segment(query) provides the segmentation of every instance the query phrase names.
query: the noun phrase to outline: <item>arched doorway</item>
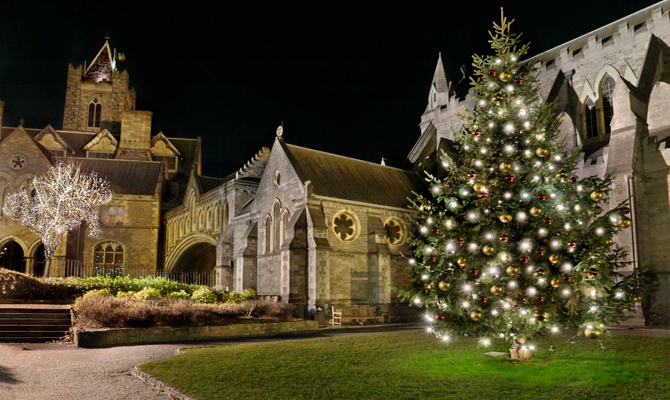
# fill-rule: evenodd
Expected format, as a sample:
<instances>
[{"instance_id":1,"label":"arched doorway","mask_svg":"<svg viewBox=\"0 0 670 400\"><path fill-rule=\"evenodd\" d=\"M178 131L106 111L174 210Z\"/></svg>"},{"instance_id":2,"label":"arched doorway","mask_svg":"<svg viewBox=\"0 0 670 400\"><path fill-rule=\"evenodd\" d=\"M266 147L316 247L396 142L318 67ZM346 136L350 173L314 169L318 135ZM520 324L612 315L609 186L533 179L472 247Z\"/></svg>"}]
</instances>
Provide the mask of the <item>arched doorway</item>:
<instances>
[{"instance_id":1,"label":"arched doorway","mask_svg":"<svg viewBox=\"0 0 670 400\"><path fill-rule=\"evenodd\" d=\"M33 255L33 276L42 277L44 273L45 263L45 258L44 245L40 244L36 249Z\"/></svg>"},{"instance_id":2,"label":"arched doorway","mask_svg":"<svg viewBox=\"0 0 670 400\"><path fill-rule=\"evenodd\" d=\"M22 248L19 244L12 240L11 240L0 246L0 267L3 268L20 272L25 272L25 260L24 253Z\"/></svg>"},{"instance_id":3,"label":"arched doorway","mask_svg":"<svg viewBox=\"0 0 670 400\"><path fill-rule=\"evenodd\" d=\"M169 274L171 278L186 283L202 284L212 286L215 284L216 274L216 247L212 244L203 242L199 242L193 244L180 254Z\"/></svg>"}]
</instances>

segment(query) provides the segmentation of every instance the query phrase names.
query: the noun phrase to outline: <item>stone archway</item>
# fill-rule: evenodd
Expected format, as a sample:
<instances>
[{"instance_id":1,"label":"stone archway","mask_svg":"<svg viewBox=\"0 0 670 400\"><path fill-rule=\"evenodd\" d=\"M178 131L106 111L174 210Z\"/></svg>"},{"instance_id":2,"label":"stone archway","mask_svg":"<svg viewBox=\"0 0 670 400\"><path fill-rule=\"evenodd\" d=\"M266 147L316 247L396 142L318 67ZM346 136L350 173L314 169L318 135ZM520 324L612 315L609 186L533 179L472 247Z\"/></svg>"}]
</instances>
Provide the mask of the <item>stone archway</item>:
<instances>
[{"instance_id":1,"label":"stone archway","mask_svg":"<svg viewBox=\"0 0 670 400\"><path fill-rule=\"evenodd\" d=\"M203 242L194 243L180 253L170 271L173 273L195 272L202 273L211 273L215 271L216 263L216 246L210 243Z\"/></svg>"},{"instance_id":2,"label":"stone archway","mask_svg":"<svg viewBox=\"0 0 670 400\"><path fill-rule=\"evenodd\" d=\"M9 240L0 246L0 268L3 268L19 272L25 272L26 266L24 250L20 244L13 240Z\"/></svg>"}]
</instances>

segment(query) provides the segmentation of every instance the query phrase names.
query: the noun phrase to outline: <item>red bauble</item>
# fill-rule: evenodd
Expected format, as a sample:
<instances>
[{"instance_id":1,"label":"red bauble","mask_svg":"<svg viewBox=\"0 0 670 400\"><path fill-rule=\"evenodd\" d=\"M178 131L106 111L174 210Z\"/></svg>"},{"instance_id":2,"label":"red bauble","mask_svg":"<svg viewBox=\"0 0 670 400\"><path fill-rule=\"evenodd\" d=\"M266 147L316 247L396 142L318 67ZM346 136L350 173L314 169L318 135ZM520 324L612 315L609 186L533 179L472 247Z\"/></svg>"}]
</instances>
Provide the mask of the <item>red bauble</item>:
<instances>
[{"instance_id":1,"label":"red bauble","mask_svg":"<svg viewBox=\"0 0 670 400\"><path fill-rule=\"evenodd\" d=\"M434 235L435 234L440 234L440 228L436 227L434 227L432 231Z\"/></svg>"},{"instance_id":2,"label":"red bauble","mask_svg":"<svg viewBox=\"0 0 670 400\"><path fill-rule=\"evenodd\" d=\"M489 197L489 195L487 194L480 194L479 193L478 198L482 200L490 198Z\"/></svg>"},{"instance_id":3,"label":"red bauble","mask_svg":"<svg viewBox=\"0 0 670 400\"><path fill-rule=\"evenodd\" d=\"M459 238L458 241L459 246L463 246L465 241L463 238Z\"/></svg>"},{"instance_id":4,"label":"red bauble","mask_svg":"<svg viewBox=\"0 0 670 400\"><path fill-rule=\"evenodd\" d=\"M470 172L466 175L469 177L467 178L474 179L477 177L477 173L473 171L474 172Z\"/></svg>"},{"instance_id":5,"label":"red bauble","mask_svg":"<svg viewBox=\"0 0 670 400\"><path fill-rule=\"evenodd\" d=\"M569 274L564 276L564 279L567 283L571 283L573 281L573 277Z\"/></svg>"},{"instance_id":6,"label":"red bauble","mask_svg":"<svg viewBox=\"0 0 670 400\"><path fill-rule=\"evenodd\" d=\"M443 183L443 186L446 188L451 188L452 186L452 184L448 182L444 182L446 183Z\"/></svg>"},{"instance_id":7,"label":"red bauble","mask_svg":"<svg viewBox=\"0 0 670 400\"><path fill-rule=\"evenodd\" d=\"M537 254L541 256L544 256L546 252L547 251L543 248L541 248L537 250L536 253Z\"/></svg>"},{"instance_id":8,"label":"red bauble","mask_svg":"<svg viewBox=\"0 0 670 400\"><path fill-rule=\"evenodd\" d=\"M523 257L520 257L520 262L524 264L526 264L530 261L529 257L525 256L521 256Z\"/></svg>"},{"instance_id":9,"label":"red bauble","mask_svg":"<svg viewBox=\"0 0 670 400\"><path fill-rule=\"evenodd\" d=\"M499 241L504 243L508 242L509 239L508 236L504 235L499 237Z\"/></svg>"},{"instance_id":10,"label":"red bauble","mask_svg":"<svg viewBox=\"0 0 670 400\"><path fill-rule=\"evenodd\" d=\"M514 181L515 179L513 175L508 175L504 177L505 181L509 183L515 182Z\"/></svg>"},{"instance_id":11,"label":"red bauble","mask_svg":"<svg viewBox=\"0 0 670 400\"><path fill-rule=\"evenodd\" d=\"M485 303L489 302L488 301L488 298L485 296L480 297L480 302Z\"/></svg>"},{"instance_id":12,"label":"red bauble","mask_svg":"<svg viewBox=\"0 0 670 400\"><path fill-rule=\"evenodd\" d=\"M497 70L494 69L489 72L491 76L497 76Z\"/></svg>"},{"instance_id":13,"label":"red bauble","mask_svg":"<svg viewBox=\"0 0 670 400\"><path fill-rule=\"evenodd\" d=\"M517 85L523 85L524 82L522 78L518 78L516 81Z\"/></svg>"},{"instance_id":14,"label":"red bauble","mask_svg":"<svg viewBox=\"0 0 670 400\"><path fill-rule=\"evenodd\" d=\"M568 247L575 248L577 245L576 241L570 241L567 243Z\"/></svg>"},{"instance_id":15,"label":"red bauble","mask_svg":"<svg viewBox=\"0 0 670 400\"><path fill-rule=\"evenodd\" d=\"M631 211L632 210L628 207L624 207L621 209L621 213L624 215L626 215L630 213Z\"/></svg>"},{"instance_id":16,"label":"red bauble","mask_svg":"<svg viewBox=\"0 0 670 400\"><path fill-rule=\"evenodd\" d=\"M587 273L588 276L594 278L592 277L596 277L598 272L597 273L597 269L591 267Z\"/></svg>"},{"instance_id":17,"label":"red bauble","mask_svg":"<svg viewBox=\"0 0 670 400\"><path fill-rule=\"evenodd\" d=\"M537 297L537 300L541 302L544 302L545 300L545 296L541 294L540 293Z\"/></svg>"},{"instance_id":18,"label":"red bauble","mask_svg":"<svg viewBox=\"0 0 670 400\"><path fill-rule=\"evenodd\" d=\"M479 269L475 268L474 268L470 270L471 274L474 276L478 276L479 274Z\"/></svg>"},{"instance_id":19,"label":"red bauble","mask_svg":"<svg viewBox=\"0 0 670 400\"><path fill-rule=\"evenodd\" d=\"M429 258L430 262L435 262L437 261L437 257L435 255L431 255Z\"/></svg>"},{"instance_id":20,"label":"red bauble","mask_svg":"<svg viewBox=\"0 0 670 400\"><path fill-rule=\"evenodd\" d=\"M478 137L480 137L482 133L480 130L476 130L472 132L473 136Z\"/></svg>"},{"instance_id":21,"label":"red bauble","mask_svg":"<svg viewBox=\"0 0 670 400\"><path fill-rule=\"evenodd\" d=\"M577 181L576 177L570 177L568 180L569 183L575 183Z\"/></svg>"},{"instance_id":22,"label":"red bauble","mask_svg":"<svg viewBox=\"0 0 670 400\"><path fill-rule=\"evenodd\" d=\"M538 200L544 202L547 200L547 195L543 193L538 195Z\"/></svg>"},{"instance_id":23,"label":"red bauble","mask_svg":"<svg viewBox=\"0 0 670 400\"><path fill-rule=\"evenodd\" d=\"M552 225L553 223L553 219L549 218L547 218L546 220L545 218L545 223L548 225Z\"/></svg>"}]
</instances>

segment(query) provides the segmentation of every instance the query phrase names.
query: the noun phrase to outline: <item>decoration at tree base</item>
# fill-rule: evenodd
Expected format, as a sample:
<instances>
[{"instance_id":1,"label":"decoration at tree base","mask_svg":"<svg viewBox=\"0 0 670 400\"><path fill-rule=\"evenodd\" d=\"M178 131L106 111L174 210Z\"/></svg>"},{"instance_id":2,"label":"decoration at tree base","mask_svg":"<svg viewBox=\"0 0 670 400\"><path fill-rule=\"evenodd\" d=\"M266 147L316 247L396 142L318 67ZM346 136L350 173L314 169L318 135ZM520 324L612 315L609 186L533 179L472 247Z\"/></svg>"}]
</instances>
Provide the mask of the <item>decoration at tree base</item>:
<instances>
[{"instance_id":1,"label":"decoration at tree base","mask_svg":"<svg viewBox=\"0 0 670 400\"><path fill-rule=\"evenodd\" d=\"M453 160L445 153L440 154L445 168L439 175L425 174L432 188L429 196L417 195L414 200L416 232L410 238L414 251L412 263L413 287L401 290L402 296L425 309L430 332L442 339L468 335L477 337L483 346L495 340L515 342L510 354L521 359L530 358L529 340L539 334L577 328L588 337L600 338L604 327L623 319L625 310L634 309L633 301L642 291L640 271L613 279L626 257L625 251L611 244L614 235L632 225L627 204L612 204L608 196L612 178L589 177L578 180L573 172L580 158L579 150L568 155L558 138L560 122L552 105L541 102L538 83L534 75L536 58L522 64L519 59L528 53L528 45L519 45L519 35L510 33L510 23L504 16L491 35L493 56L474 56L473 108L463 115L464 129L454 137L458 158ZM427 289L426 282L440 282Z\"/></svg>"}]
</instances>

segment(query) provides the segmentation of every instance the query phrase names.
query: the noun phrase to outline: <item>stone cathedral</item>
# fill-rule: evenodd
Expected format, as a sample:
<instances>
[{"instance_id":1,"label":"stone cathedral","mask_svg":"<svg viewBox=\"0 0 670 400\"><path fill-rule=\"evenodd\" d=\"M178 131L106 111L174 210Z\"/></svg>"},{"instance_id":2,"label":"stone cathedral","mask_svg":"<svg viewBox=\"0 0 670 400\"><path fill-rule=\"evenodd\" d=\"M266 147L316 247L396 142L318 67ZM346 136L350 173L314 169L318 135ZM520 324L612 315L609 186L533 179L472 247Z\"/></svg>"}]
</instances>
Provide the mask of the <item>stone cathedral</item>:
<instances>
[{"instance_id":1,"label":"stone cathedral","mask_svg":"<svg viewBox=\"0 0 670 400\"><path fill-rule=\"evenodd\" d=\"M452 151L453 130L461 127L456 113L470 106L466 76L455 83L446 73L440 56L428 91L427 106L420 119L418 140L408 155L409 171L289 144L280 126L271 145L258 150L240 169L225 177L207 177L200 170L200 140L175 137L151 131L151 112L135 110L135 95L126 72L117 71L115 54L107 42L89 65L69 67L62 129L3 127L0 148L0 194L9 193L61 157L76 157L87 170L97 171L112 182L115 192L114 202L101 210L103 237L94 240L72 231L58 256L76 260L85 265L143 265L162 271L180 273L215 273L214 286L239 291L249 288L297 305L300 315L312 314L324 322L332 306L364 305L382 307L402 315L392 285L408 284L408 234L413 228L407 199L413 191L425 191L421 170L439 172L438 153ZM538 74L543 101L555 103L562 117L561 136L570 149L581 148L580 176L612 174L615 178L610 201L615 204L631 198L633 228L620 234L616 241L629 252L630 268L649 267L661 282L657 294L644 302L647 324L670 324L670 99L670 35L670 0L666 0L541 53ZM39 239L0 215L0 265L35 273L39 268Z\"/></svg>"}]
</instances>

